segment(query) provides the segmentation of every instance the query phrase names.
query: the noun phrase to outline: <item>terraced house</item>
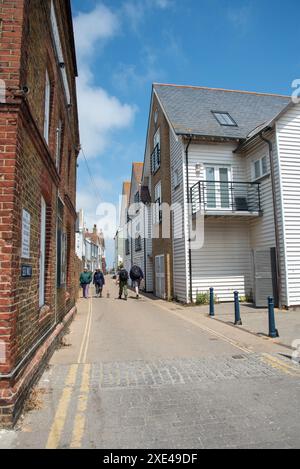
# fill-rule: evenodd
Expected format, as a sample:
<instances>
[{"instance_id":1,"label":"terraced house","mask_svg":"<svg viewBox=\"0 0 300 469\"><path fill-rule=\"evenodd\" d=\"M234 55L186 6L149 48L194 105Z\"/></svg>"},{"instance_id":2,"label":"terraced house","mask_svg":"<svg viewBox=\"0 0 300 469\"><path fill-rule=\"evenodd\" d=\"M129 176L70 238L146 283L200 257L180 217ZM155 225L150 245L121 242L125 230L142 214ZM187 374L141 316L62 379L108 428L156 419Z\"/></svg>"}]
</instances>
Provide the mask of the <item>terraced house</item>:
<instances>
[{"instance_id":1,"label":"terraced house","mask_svg":"<svg viewBox=\"0 0 300 469\"><path fill-rule=\"evenodd\" d=\"M169 239L153 239L153 284L155 294L164 298L172 297L182 302L188 303L196 300L197 293L207 292L213 286L220 301L232 301L233 291L238 290L241 295L253 300L257 306L265 306L269 295L274 296L278 305L288 307L300 306L300 104L294 104L290 97L248 92L185 86L153 84L142 184L148 186L152 203L160 205L164 203L181 207L183 212L173 210L170 217L171 229ZM202 247L194 248L192 231L199 213L204 219L204 242ZM159 214L151 229L160 229L165 218L159 209Z\"/></svg>"},{"instance_id":2,"label":"terraced house","mask_svg":"<svg viewBox=\"0 0 300 469\"><path fill-rule=\"evenodd\" d=\"M0 105L0 343L0 423L9 426L15 422L22 408L23 401L30 387L40 373L61 332L74 315L78 281L75 277L75 226L76 218L75 203L77 158L79 150L79 141L75 79L77 75L71 8L69 0L3 0L0 4L1 29L0 34L0 78L5 82L6 94Z\"/></svg>"}]
</instances>

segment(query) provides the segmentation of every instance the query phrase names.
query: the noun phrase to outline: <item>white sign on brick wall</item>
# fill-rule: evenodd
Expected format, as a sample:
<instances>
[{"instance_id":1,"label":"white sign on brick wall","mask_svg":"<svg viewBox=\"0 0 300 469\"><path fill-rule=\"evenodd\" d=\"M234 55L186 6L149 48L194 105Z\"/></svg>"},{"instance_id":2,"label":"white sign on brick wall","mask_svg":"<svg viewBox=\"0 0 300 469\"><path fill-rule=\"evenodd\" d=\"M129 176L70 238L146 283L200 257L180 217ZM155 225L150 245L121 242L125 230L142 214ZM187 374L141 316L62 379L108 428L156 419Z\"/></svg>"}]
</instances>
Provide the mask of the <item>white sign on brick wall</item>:
<instances>
[{"instance_id":1,"label":"white sign on brick wall","mask_svg":"<svg viewBox=\"0 0 300 469\"><path fill-rule=\"evenodd\" d=\"M23 208L22 215L22 248L21 257L25 259L29 259L30 257L30 241L31 221L31 217L29 213L25 210Z\"/></svg>"}]
</instances>

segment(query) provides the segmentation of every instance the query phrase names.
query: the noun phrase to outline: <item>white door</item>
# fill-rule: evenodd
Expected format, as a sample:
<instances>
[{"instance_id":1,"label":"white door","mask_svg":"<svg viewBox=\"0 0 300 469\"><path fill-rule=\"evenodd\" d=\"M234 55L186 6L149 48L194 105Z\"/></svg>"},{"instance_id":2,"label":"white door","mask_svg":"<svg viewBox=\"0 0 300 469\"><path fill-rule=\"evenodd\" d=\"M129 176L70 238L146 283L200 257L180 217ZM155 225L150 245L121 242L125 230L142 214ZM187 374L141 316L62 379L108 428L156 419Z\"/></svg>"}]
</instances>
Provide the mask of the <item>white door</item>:
<instances>
[{"instance_id":1,"label":"white door","mask_svg":"<svg viewBox=\"0 0 300 469\"><path fill-rule=\"evenodd\" d=\"M257 307L266 307L268 304L268 297L273 295L273 282L272 273L271 250L269 249L262 250L256 250L254 253L255 282L255 303Z\"/></svg>"},{"instance_id":2,"label":"white door","mask_svg":"<svg viewBox=\"0 0 300 469\"><path fill-rule=\"evenodd\" d=\"M165 299L165 270L164 255L160 255L162 256L156 256L155 259L155 272L156 292L156 296L160 298Z\"/></svg>"},{"instance_id":3,"label":"white door","mask_svg":"<svg viewBox=\"0 0 300 469\"><path fill-rule=\"evenodd\" d=\"M206 208L211 209L218 209L227 210L231 208L231 168L227 167L215 166L206 166L206 192L205 196L206 200Z\"/></svg>"}]
</instances>

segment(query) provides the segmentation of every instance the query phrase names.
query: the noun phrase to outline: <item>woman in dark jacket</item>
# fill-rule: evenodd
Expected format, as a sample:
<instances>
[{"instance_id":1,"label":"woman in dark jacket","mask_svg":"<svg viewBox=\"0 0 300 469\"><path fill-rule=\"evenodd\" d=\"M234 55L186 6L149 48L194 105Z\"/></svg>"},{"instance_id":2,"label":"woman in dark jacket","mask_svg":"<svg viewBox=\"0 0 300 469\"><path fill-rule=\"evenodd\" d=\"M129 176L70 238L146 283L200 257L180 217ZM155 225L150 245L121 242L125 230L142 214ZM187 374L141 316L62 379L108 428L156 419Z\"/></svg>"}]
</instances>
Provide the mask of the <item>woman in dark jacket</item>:
<instances>
[{"instance_id":1,"label":"woman in dark jacket","mask_svg":"<svg viewBox=\"0 0 300 469\"><path fill-rule=\"evenodd\" d=\"M103 274L100 269L97 269L94 275L94 279L93 282L95 286L96 290L96 296L102 298L102 294L103 288L105 284L105 279Z\"/></svg>"}]
</instances>

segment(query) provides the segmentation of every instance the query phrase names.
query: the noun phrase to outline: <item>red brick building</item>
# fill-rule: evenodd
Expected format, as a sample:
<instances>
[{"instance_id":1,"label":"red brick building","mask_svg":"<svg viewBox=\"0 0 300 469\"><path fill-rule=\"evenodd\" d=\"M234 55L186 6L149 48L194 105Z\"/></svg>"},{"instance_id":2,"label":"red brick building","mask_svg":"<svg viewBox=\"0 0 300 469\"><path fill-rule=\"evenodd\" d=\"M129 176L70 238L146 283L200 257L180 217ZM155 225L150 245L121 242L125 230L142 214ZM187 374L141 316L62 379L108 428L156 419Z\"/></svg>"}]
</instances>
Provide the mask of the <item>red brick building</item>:
<instances>
[{"instance_id":1,"label":"red brick building","mask_svg":"<svg viewBox=\"0 0 300 469\"><path fill-rule=\"evenodd\" d=\"M75 79L77 72L70 0L0 0L0 78L6 89L6 100L2 99L0 105L0 423L9 426L17 419L28 390L41 371L65 326L75 314L75 303L78 280L75 276L75 224L76 218L75 203L77 158L79 150L79 137Z\"/></svg>"}]
</instances>

